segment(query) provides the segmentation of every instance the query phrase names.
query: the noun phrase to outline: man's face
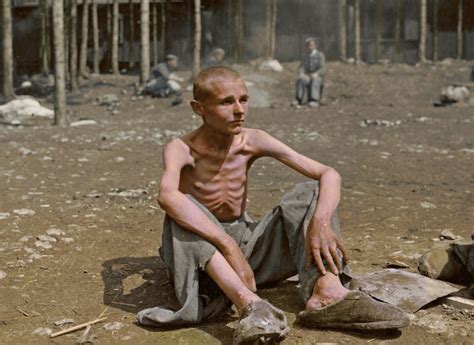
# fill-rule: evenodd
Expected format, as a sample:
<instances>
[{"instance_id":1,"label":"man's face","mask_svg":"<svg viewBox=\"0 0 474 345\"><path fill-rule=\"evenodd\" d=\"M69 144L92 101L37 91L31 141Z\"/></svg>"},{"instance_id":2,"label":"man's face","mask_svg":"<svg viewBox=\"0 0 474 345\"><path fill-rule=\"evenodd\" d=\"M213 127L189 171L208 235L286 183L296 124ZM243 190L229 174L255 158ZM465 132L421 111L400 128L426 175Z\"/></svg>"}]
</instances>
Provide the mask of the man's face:
<instances>
[{"instance_id":1,"label":"man's face","mask_svg":"<svg viewBox=\"0 0 474 345\"><path fill-rule=\"evenodd\" d=\"M307 47L307 51L310 52L314 50L315 48L316 50L316 43L313 41L309 41L306 46Z\"/></svg>"},{"instance_id":2,"label":"man's face","mask_svg":"<svg viewBox=\"0 0 474 345\"><path fill-rule=\"evenodd\" d=\"M168 62L167 62L170 67L175 68L177 67L178 63L177 59L169 59Z\"/></svg>"},{"instance_id":3,"label":"man's face","mask_svg":"<svg viewBox=\"0 0 474 345\"><path fill-rule=\"evenodd\" d=\"M222 134L232 135L239 134L242 130L248 110L248 102L249 98L247 88L243 79L233 79L235 80L219 82L211 84L211 93L205 102L200 102L202 109L202 115L205 125Z\"/></svg>"},{"instance_id":4,"label":"man's face","mask_svg":"<svg viewBox=\"0 0 474 345\"><path fill-rule=\"evenodd\" d=\"M214 54L215 60L218 62L222 62L224 58L224 54L220 53L221 52L217 52L215 53Z\"/></svg>"}]
</instances>

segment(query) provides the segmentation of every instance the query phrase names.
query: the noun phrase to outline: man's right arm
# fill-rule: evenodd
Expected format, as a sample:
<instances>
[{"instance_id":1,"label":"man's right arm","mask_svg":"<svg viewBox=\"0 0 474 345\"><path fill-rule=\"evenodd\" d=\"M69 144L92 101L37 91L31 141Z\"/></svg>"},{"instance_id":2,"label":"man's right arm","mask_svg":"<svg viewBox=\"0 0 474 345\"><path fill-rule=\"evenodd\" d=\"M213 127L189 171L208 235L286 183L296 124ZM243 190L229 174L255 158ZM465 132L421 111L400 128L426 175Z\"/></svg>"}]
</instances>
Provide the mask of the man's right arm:
<instances>
[{"instance_id":1,"label":"man's right arm","mask_svg":"<svg viewBox=\"0 0 474 345\"><path fill-rule=\"evenodd\" d=\"M163 210L177 223L183 227L195 233L206 240L211 243L222 253L229 263L249 289L256 290L253 272L236 242L228 234L215 224L209 218L198 206L179 190L180 177L182 168L187 165L193 163L192 158L188 152L189 148L179 139L178 138L166 145L163 151L164 172L161 179L159 196L158 201Z\"/></svg>"}]
</instances>

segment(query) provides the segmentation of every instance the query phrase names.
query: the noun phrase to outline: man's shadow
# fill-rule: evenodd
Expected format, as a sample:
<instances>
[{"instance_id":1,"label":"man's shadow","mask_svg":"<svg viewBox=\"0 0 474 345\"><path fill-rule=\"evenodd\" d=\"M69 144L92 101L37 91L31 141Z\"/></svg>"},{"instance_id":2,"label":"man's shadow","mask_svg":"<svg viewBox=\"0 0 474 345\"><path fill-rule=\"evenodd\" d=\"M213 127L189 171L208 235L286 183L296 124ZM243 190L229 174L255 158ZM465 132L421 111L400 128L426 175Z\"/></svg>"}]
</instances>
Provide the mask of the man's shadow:
<instances>
[{"instance_id":1,"label":"man's shadow","mask_svg":"<svg viewBox=\"0 0 474 345\"><path fill-rule=\"evenodd\" d=\"M144 309L160 306L164 306L171 309L175 310L179 309L179 304L176 298L173 286L168 275L168 269L160 257L156 256L150 257L124 257L116 258L105 261L102 265L103 268L101 274L104 285L103 301L105 305L130 313L135 314ZM204 323L198 326L191 326L207 333L219 340L224 344L232 344L233 329L225 325L232 319L227 316ZM137 323L141 327L145 328L150 331L163 332L176 330L176 327L168 327L158 328L142 326Z\"/></svg>"},{"instance_id":2,"label":"man's shadow","mask_svg":"<svg viewBox=\"0 0 474 345\"><path fill-rule=\"evenodd\" d=\"M116 258L105 261L102 265L103 269L101 274L104 284L104 293L103 298L104 304L128 312L136 314L140 310L153 307L159 305L168 305L173 308L173 302L177 303L171 283L167 275L167 269L165 265L157 255L152 257L126 257Z\"/></svg>"}]
</instances>

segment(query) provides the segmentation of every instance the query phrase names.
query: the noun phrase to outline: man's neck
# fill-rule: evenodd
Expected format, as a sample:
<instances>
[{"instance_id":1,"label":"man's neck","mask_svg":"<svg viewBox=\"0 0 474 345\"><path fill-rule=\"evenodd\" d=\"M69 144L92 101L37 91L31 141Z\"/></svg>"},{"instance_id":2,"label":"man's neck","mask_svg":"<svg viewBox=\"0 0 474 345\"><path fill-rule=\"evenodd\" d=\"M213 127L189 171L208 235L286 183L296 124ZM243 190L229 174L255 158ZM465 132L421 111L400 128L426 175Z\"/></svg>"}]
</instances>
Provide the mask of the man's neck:
<instances>
[{"instance_id":1,"label":"man's neck","mask_svg":"<svg viewBox=\"0 0 474 345\"><path fill-rule=\"evenodd\" d=\"M207 147L210 149L218 151L228 151L232 144L234 140L235 135L232 135L220 133L208 127L204 124L200 129L199 133L197 137L198 141L198 145Z\"/></svg>"}]
</instances>

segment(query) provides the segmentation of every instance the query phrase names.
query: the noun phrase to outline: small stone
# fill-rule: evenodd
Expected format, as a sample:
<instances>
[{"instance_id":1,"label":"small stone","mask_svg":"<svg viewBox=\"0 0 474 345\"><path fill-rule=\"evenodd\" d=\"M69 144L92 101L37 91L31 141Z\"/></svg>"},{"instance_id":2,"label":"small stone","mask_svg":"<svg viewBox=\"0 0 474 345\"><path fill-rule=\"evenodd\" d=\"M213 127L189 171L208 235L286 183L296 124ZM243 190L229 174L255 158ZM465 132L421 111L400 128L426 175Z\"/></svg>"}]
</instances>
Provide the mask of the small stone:
<instances>
[{"instance_id":1,"label":"small stone","mask_svg":"<svg viewBox=\"0 0 474 345\"><path fill-rule=\"evenodd\" d=\"M114 158L115 162L119 163L125 161L125 159L126 158L119 156Z\"/></svg>"},{"instance_id":2,"label":"small stone","mask_svg":"<svg viewBox=\"0 0 474 345\"><path fill-rule=\"evenodd\" d=\"M109 322L111 323L107 323L102 327L105 329L110 331L117 330L118 330L124 327L124 324L120 322Z\"/></svg>"},{"instance_id":3,"label":"small stone","mask_svg":"<svg viewBox=\"0 0 474 345\"><path fill-rule=\"evenodd\" d=\"M61 236L65 235L64 231L61 230L56 228L51 228L46 231L46 233L50 236Z\"/></svg>"},{"instance_id":4,"label":"small stone","mask_svg":"<svg viewBox=\"0 0 474 345\"><path fill-rule=\"evenodd\" d=\"M35 245L36 247L46 249L51 249L52 247L52 246L49 242L37 241L36 240Z\"/></svg>"},{"instance_id":5,"label":"small stone","mask_svg":"<svg viewBox=\"0 0 474 345\"><path fill-rule=\"evenodd\" d=\"M431 209L431 208L433 209L437 208L437 206L429 202L421 202L420 205L422 208Z\"/></svg>"},{"instance_id":6,"label":"small stone","mask_svg":"<svg viewBox=\"0 0 474 345\"><path fill-rule=\"evenodd\" d=\"M31 216L35 214L35 211L30 209L23 208L21 209L14 209L13 212L14 213L18 215L29 215Z\"/></svg>"},{"instance_id":7,"label":"small stone","mask_svg":"<svg viewBox=\"0 0 474 345\"><path fill-rule=\"evenodd\" d=\"M22 148L19 149L20 153L26 156L27 155L33 154L32 153L33 151L27 148L22 147Z\"/></svg>"},{"instance_id":8,"label":"small stone","mask_svg":"<svg viewBox=\"0 0 474 345\"><path fill-rule=\"evenodd\" d=\"M10 218L10 213L8 212L0 212L0 220L7 219L9 216Z\"/></svg>"},{"instance_id":9,"label":"small stone","mask_svg":"<svg viewBox=\"0 0 474 345\"><path fill-rule=\"evenodd\" d=\"M54 321L54 325L57 326L59 326L67 324L71 324L75 322L73 319L69 319L65 318L65 319Z\"/></svg>"},{"instance_id":10,"label":"small stone","mask_svg":"<svg viewBox=\"0 0 474 345\"><path fill-rule=\"evenodd\" d=\"M56 238L46 235L41 235L37 236L37 238L39 241L46 242L53 242L53 243L57 242Z\"/></svg>"},{"instance_id":11,"label":"small stone","mask_svg":"<svg viewBox=\"0 0 474 345\"><path fill-rule=\"evenodd\" d=\"M74 241L74 240L73 238L65 237L60 239L62 240L62 241L66 243L70 243Z\"/></svg>"},{"instance_id":12,"label":"small stone","mask_svg":"<svg viewBox=\"0 0 474 345\"><path fill-rule=\"evenodd\" d=\"M0 279L4 279L7 275L7 273L3 271L0 271Z\"/></svg>"},{"instance_id":13,"label":"small stone","mask_svg":"<svg viewBox=\"0 0 474 345\"><path fill-rule=\"evenodd\" d=\"M46 335L50 335L52 332L53 331L49 328L45 328L41 327L36 329L31 333L34 335L39 335L41 336Z\"/></svg>"},{"instance_id":14,"label":"small stone","mask_svg":"<svg viewBox=\"0 0 474 345\"><path fill-rule=\"evenodd\" d=\"M82 119L84 120L75 121L77 122L73 122L69 125L72 127L75 127L87 125L96 125L98 122L94 120L90 119Z\"/></svg>"}]
</instances>

